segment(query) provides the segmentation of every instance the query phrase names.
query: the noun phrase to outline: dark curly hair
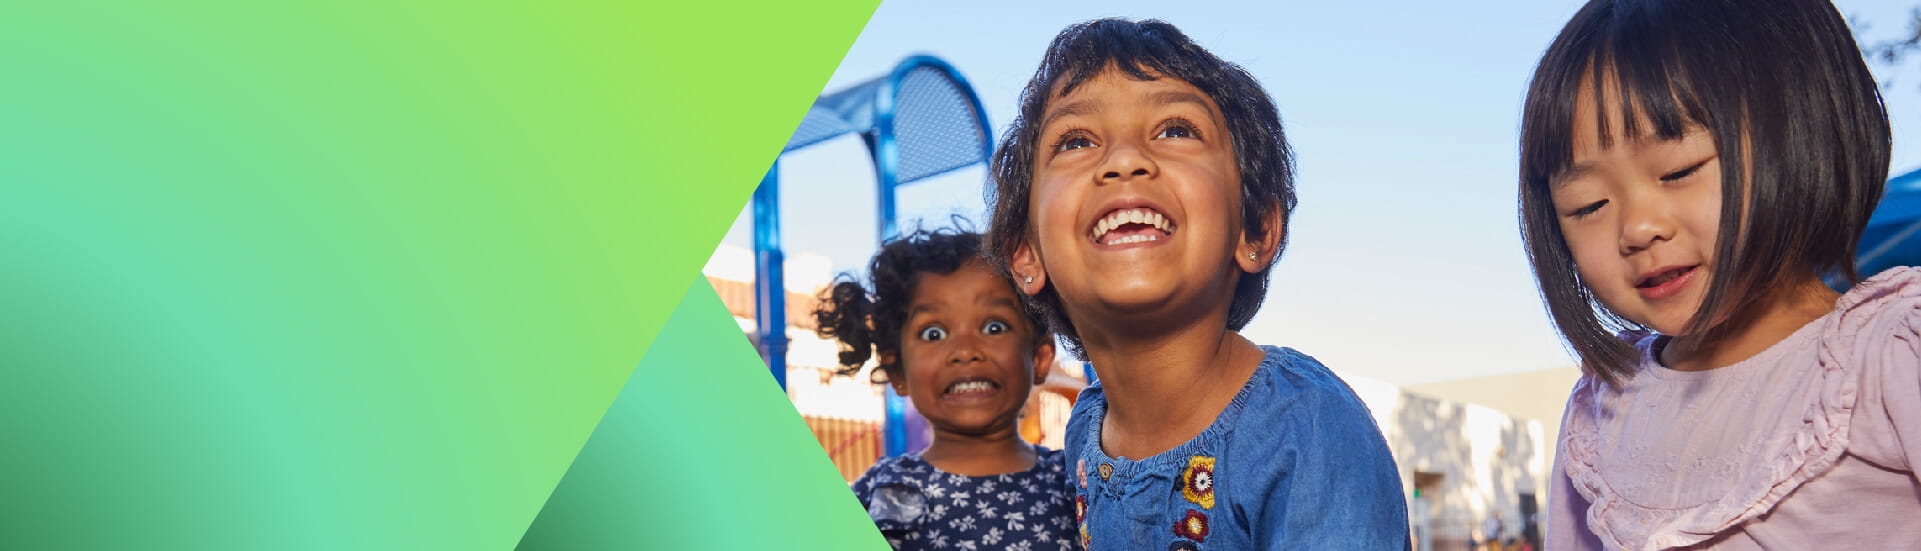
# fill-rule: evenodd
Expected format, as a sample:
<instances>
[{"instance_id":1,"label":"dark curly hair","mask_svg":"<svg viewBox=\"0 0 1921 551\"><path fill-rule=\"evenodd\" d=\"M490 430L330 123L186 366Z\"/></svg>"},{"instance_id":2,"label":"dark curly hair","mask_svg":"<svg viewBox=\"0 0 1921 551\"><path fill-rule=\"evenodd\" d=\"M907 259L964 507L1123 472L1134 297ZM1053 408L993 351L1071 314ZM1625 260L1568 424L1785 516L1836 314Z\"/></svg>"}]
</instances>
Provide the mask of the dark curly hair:
<instances>
[{"instance_id":1,"label":"dark curly hair","mask_svg":"<svg viewBox=\"0 0 1921 551\"><path fill-rule=\"evenodd\" d=\"M1013 252L1029 237L1031 196L1040 127L1048 101L1068 94L1085 81L1113 68L1138 81L1169 77L1191 84L1217 103L1227 127L1239 173L1244 227L1249 236L1266 236L1268 231L1280 231L1279 245L1260 272L1241 274L1228 313L1228 327L1238 331L1256 314L1264 298L1271 268L1285 247L1286 227L1297 201L1293 187L1293 161L1276 106L1260 84L1244 68L1221 59L1196 44L1173 25L1157 20L1134 21L1109 17L1068 26L1051 43L1040 66L1021 94L1020 112L1000 142L991 167L993 182L987 198L992 210L987 254L1006 267ZM1078 358L1086 359L1077 332L1061 308L1059 297L1049 285L1028 301L1049 321L1052 329ZM1278 209L1283 215L1279 228L1263 228L1267 216Z\"/></svg>"},{"instance_id":2,"label":"dark curly hair","mask_svg":"<svg viewBox=\"0 0 1921 551\"><path fill-rule=\"evenodd\" d=\"M837 339L844 346L839 355L842 375L852 375L870 358L878 358L877 373L895 381L900 374L899 355L902 333L911 299L923 273L951 274L972 260L993 268L993 263L981 255L982 235L973 232L954 230L918 230L883 244L868 265L868 286L863 286L853 274L840 274L824 293L813 315L817 323L816 333L821 337ZM1037 346L1051 336L1033 308L1022 308L1035 332L1033 344ZM1005 271L995 268L996 272L1012 290L1013 284ZM878 374L873 382L883 382Z\"/></svg>"}]
</instances>

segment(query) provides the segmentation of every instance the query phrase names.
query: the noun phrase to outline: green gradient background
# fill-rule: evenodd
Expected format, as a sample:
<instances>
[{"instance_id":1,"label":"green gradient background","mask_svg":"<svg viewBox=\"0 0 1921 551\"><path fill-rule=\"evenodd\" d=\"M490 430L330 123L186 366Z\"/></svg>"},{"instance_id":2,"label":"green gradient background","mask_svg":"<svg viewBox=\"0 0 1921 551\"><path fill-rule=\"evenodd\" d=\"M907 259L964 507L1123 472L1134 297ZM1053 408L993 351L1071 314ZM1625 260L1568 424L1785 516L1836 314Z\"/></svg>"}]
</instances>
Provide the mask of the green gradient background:
<instances>
[{"instance_id":1,"label":"green gradient background","mask_svg":"<svg viewBox=\"0 0 1921 551\"><path fill-rule=\"evenodd\" d=\"M651 451L621 456L625 468L575 469L568 486L643 488L660 477L701 477L712 496L761 496L794 512L775 524L726 514L725 501L659 493L590 495L540 518L574 530L540 548L652 548L640 531L740 532L720 548L838 548L882 545L772 382L752 388L756 359L696 272L875 6L871 0L825 4L646 5L616 2L487 6L453 2L187 3L128 5L12 2L0 13L0 361L0 549L508 549L517 543L617 395L651 413L610 418L590 449ZM768 471L687 474L686 467L718 453L798 458ZM665 360L642 356L666 326L676 346ZM618 527L564 518L588 514L632 519Z\"/></svg>"}]
</instances>

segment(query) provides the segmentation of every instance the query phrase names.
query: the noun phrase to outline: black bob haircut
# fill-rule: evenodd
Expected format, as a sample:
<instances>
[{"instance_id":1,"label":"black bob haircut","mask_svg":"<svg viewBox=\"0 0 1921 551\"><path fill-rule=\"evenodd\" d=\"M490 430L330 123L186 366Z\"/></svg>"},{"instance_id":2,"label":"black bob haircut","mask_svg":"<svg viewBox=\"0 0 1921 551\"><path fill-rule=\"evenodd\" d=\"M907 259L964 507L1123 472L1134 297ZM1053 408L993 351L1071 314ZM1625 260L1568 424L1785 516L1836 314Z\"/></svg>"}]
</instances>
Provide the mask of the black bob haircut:
<instances>
[{"instance_id":1,"label":"black bob haircut","mask_svg":"<svg viewBox=\"0 0 1921 551\"><path fill-rule=\"evenodd\" d=\"M1206 94L1221 110L1237 162L1244 226L1249 236L1262 236L1271 231L1280 232L1281 242L1260 272L1241 274L1227 317L1229 329L1240 330L1257 313L1266 293L1271 266L1285 247L1286 227L1295 204L1293 160L1275 104L1256 79L1238 65L1223 60L1194 43L1175 26L1158 20L1133 21L1111 18L1077 23L1061 31L1049 45L1040 66L1021 94L1019 114L1000 142L989 170L993 181L988 198L991 214L988 254L1005 267L1014 251L1029 237L1031 192L1041 123L1047 104L1110 68L1136 80L1171 78L1186 82ZM1028 302L1046 318L1074 356L1084 360L1086 356L1071 321L1067 317L1051 284ZM1278 209L1284 216L1279 228L1263 228L1266 216Z\"/></svg>"},{"instance_id":2,"label":"black bob haircut","mask_svg":"<svg viewBox=\"0 0 1921 551\"><path fill-rule=\"evenodd\" d=\"M910 303L924 273L952 274L971 261L988 267L1007 284L1017 297L1021 295L1006 274L981 254L981 236L973 232L943 229L934 231L918 230L889 241L880 248L868 265L868 285L864 286L851 275L842 273L825 291L813 314L818 336L840 340L843 349L839 354L842 375L853 375L870 357L878 360L873 382L899 381L901 338ZM1043 322L1030 308L1023 308L1027 323L1034 331L1033 347L1051 338Z\"/></svg>"},{"instance_id":3,"label":"black bob haircut","mask_svg":"<svg viewBox=\"0 0 1921 551\"><path fill-rule=\"evenodd\" d=\"M1882 98L1847 25L1826 0L1592 0L1575 15L1543 54L1527 93L1522 120L1519 213L1526 249L1549 313L1585 371L1612 385L1631 375L1638 353L1616 333L1643 327L1608 310L1580 280L1551 202L1550 180L1572 163L1574 112L1585 85L1596 108L1603 148L1619 137L1677 139L1693 124L1709 133L1721 157L1721 188L1722 200L1713 275L1702 304L1686 328L1690 334L1710 335L1748 314L1759 298L1785 283L1812 276L1859 279L1854 263L1859 238L1884 189L1889 160L1890 130ZM1624 129L1609 130L1608 98L1618 105ZM1602 97L1618 88L1618 98Z\"/></svg>"}]
</instances>

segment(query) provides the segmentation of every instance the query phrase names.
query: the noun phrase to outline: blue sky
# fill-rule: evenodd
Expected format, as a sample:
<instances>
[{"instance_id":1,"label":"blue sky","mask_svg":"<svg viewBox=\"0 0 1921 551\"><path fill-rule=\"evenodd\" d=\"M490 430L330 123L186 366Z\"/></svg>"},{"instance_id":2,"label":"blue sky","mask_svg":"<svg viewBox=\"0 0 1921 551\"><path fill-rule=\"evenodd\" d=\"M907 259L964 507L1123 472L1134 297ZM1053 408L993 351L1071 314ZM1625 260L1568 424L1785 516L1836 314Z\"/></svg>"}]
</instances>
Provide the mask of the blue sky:
<instances>
[{"instance_id":1,"label":"blue sky","mask_svg":"<svg viewBox=\"0 0 1921 551\"><path fill-rule=\"evenodd\" d=\"M832 92L883 74L906 55L933 54L953 64L975 87L998 137L1012 119L1019 90L1034 70L1049 40L1067 24L1099 17L1157 18L1172 22L1209 50L1250 70L1276 100L1298 161L1299 202L1286 252L1274 271L1268 301L1244 333L1257 342L1295 347L1342 371L1403 385L1574 365L1544 315L1520 243L1514 205L1520 103L1537 57L1582 2L1555 0L1479 2L1270 2L1259 5L1199 2L969 2L888 0L881 5L825 89ZM846 136L782 158L783 237L788 251L826 254L838 270L858 270L874 249L874 177L859 139ZM958 212L983 226L982 169L975 166L901 189L900 208L904 228L921 218L938 227ZM1877 67L1895 126L1894 174L1921 165L1921 55L1902 68ZM1870 42L1905 30L1910 2L1836 2ZM724 242L750 247L750 218L741 217Z\"/></svg>"}]
</instances>

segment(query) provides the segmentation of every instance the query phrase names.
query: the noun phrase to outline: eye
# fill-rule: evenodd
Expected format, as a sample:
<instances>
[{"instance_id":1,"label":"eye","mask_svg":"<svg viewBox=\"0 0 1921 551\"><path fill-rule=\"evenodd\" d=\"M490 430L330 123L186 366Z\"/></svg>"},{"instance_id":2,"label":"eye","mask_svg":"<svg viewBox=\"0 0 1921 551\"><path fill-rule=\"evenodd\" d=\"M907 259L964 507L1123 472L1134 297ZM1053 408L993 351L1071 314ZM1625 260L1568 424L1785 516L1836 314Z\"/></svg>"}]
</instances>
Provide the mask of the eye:
<instances>
[{"instance_id":1,"label":"eye","mask_svg":"<svg viewBox=\"0 0 1921 551\"><path fill-rule=\"evenodd\" d=\"M987 335L996 335L1011 331L1011 326L1005 322L998 320L989 320L982 328L982 332Z\"/></svg>"},{"instance_id":2,"label":"eye","mask_svg":"<svg viewBox=\"0 0 1921 551\"><path fill-rule=\"evenodd\" d=\"M1155 136L1156 139L1167 138L1195 138L1199 137L1198 133L1193 124L1183 119L1175 119L1168 122Z\"/></svg>"},{"instance_id":3,"label":"eye","mask_svg":"<svg viewBox=\"0 0 1921 551\"><path fill-rule=\"evenodd\" d=\"M1581 207L1570 213L1570 216L1576 218L1583 218L1596 212L1609 202L1606 200L1601 200Z\"/></svg>"},{"instance_id":4,"label":"eye","mask_svg":"<svg viewBox=\"0 0 1921 551\"><path fill-rule=\"evenodd\" d=\"M1084 131L1078 130L1071 130L1061 136L1053 148L1057 152L1064 152L1087 147L1091 147L1095 145L1094 143Z\"/></svg>"},{"instance_id":5,"label":"eye","mask_svg":"<svg viewBox=\"0 0 1921 551\"><path fill-rule=\"evenodd\" d=\"M1680 170L1665 175L1660 178L1662 182L1671 182L1683 179L1695 173L1709 161L1704 161Z\"/></svg>"},{"instance_id":6,"label":"eye","mask_svg":"<svg viewBox=\"0 0 1921 551\"><path fill-rule=\"evenodd\" d=\"M945 339L947 336L947 332L944 328L937 325L933 325L924 328L918 333L918 337L922 340L931 342Z\"/></svg>"}]
</instances>

